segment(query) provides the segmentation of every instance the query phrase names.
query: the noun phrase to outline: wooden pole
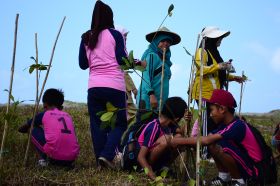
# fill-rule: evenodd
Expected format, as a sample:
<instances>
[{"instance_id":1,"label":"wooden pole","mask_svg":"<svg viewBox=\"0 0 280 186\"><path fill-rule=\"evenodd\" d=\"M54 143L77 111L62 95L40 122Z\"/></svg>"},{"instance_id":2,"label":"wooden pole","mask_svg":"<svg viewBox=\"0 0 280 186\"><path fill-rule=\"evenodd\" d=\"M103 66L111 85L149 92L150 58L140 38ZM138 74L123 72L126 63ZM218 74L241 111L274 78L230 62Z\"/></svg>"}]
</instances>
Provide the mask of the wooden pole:
<instances>
[{"instance_id":1,"label":"wooden pole","mask_svg":"<svg viewBox=\"0 0 280 186\"><path fill-rule=\"evenodd\" d=\"M16 48L17 44L17 40L18 22L19 14L16 14L15 26L14 39L13 57L12 61L11 72L10 80L9 91L8 100L6 110L6 115L8 115L9 111L10 104L11 99L10 99L12 94L13 80L15 64ZM7 135L8 125L8 121L9 120L5 119L3 135L2 140L0 154L0 168L2 171L3 161L3 157L5 141Z\"/></svg>"},{"instance_id":2,"label":"wooden pole","mask_svg":"<svg viewBox=\"0 0 280 186\"><path fill-rule=\"evenodd\" d=\"M242 80L241 85L240 96L239 109L239 113L238 114L241 119L241 109L243 94L244 87L244 83ZM244 71L242 71L242 77L244 77Z\"/></svg>"},{"instance_id":3,"label":"wooden pole","mask_svg":"<svg viewBox=\"0 0 280 186\"><path fill-rule=\"evenodd\" d=\"M40 93L40 95L36 103L35 110L35 115L33 116L32 125L31 123L32 127L34 124L34 120L36 115L38 111L39 105L40 99L41 101L42 93L43 95L45 85L48 78L48 77L52 63L53 58L57 42L63 26L64 22L66 18L67 17L64 17L59 29L55 42L53 47L52 52L49 63L45 78L43 83L42 86ZM24 162L24 166L26 166L28 155L29 148L30 144L31 132L32 132L30 129L28 140L27 147L25 153Z\"/></svg>"},{"instance_id":4,"label":"wooden pole","mask_svg":"<svg viewBox=\"0 0 280 186\"><path fill-rule=\"evenodd\" d=\"M194 79L194 73L195 61L196 63L195 58L195 56L193 56L192 55L192 59L191 70L189 80L189 87L188 102L187 107L188 105L188 111L190 111L190 105L192 98L193 83ZM184 134L185 136L189 136L190 130L190 121L187 122L187 127L185 129ZM200 34L198 34L196 46L195 55L197 54L196 53L198 49L198 45L200 38Z\"/></svg>"},{"instance_id":5,"label":"wooden pole","mask_svg":"<svg viewBox=\"0 0 280 186\"><path fill-rule=\"evenodd\" d=\"M163 58L162 62L163 60L162 66L162 70L161 83L160 96L159 111L159 116L161 116L162 102L163 97L162 99L163 95L163 87L164 73L165 60L166 48L163 48Z\"/></svg>"},{"instance_id":6,"label":"wooden pole","mask_svg":"<svg viewBox=\"0 0 280 186\"><path fill-rule=\"evenodd\" d=\"M205 39L202 39L201 57L199 58L201 59L200 64L200 83L199 100L199 107L198 120L199 124L201 127L202 119L202 91L203 75L203 71L204 63L203 65L204 59L204 53L205 43ZM196 150L196 185L200 185L200 142L200 128L199 126L198 131L197 139Z\"/></svg>"},{"instance_id":7,"label":"wooden pole","mask_svg":"<svg viewBox=\"0 0 280 186\"><path fill-rule=\"evenodd\" d=\"M189 78L188 91L189 91L188 96L187 108L187 112L190 112L190 105L192 98L192 91L194 78L195 56L198 49L198 45L200 38L200 34L198 34L196 46L194 55L192 55L192 61L190 74ZM188 147L183 154L179 153L180 157L184 164L183 165L186 163L191 163L194 168L196 166L194 161L187 161L191 158L195 159L194 158L193 155L190 149ZM189 137L190 135L191 121L187 121L183 129L184 131L183 135L186 137ZM184 180L186 176L186 172L189 179L191 179L190 175L187 170L185 165L185 171L181 167L182 173L182 180Z\"/></svg>"}]
</instances>

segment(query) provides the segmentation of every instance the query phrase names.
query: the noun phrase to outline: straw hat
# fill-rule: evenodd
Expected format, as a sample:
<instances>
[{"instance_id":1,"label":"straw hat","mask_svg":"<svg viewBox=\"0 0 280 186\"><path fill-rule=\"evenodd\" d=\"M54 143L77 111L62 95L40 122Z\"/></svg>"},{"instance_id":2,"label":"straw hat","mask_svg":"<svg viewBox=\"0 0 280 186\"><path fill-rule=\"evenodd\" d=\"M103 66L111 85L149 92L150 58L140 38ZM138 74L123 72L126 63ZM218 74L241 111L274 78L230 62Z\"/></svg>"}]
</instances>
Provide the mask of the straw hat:
<instances>
[{"instance_id":1,"label":"straw hat","mask_svg":"<svg viewBox=\"0 0 280 186\"><path fill-rule=\"evenodd\" d=\"M179 35L175 33L170 31L169 29L165 27L162 27L157 30L158 31L152 32L146 35L146 39L148 42L152 42L153 38L154 40L155 35L159 35L162 34L167 35L171 37L172 37L173 41L171 44L171 45L175 45L179 43L181 40L180 36Z\"/></svg>"},{"instance_id":2,"label":"straw hat","mask_svg":"<svg viewBox=\"0 0 280 186\"><path fill-rule=\"evenodd\" d=\"M213 26L209 26L204 28L203 29L201 33L201 34L203 38L205 37L212 38L227 37L230 33L230 31L225 31L221 30L217 27Z\"/></svg>"}]
</instances>

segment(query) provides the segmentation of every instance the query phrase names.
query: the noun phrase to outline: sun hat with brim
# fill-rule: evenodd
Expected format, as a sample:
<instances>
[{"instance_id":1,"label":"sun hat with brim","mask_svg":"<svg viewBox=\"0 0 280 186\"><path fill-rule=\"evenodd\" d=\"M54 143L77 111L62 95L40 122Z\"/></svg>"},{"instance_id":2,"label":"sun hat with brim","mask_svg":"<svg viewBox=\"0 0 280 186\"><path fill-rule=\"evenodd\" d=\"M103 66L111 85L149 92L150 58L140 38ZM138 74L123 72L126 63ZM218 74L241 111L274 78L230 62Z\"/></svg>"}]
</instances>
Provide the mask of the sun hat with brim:
<instances>
[{"instance_id":1,"label":"sun hat with brim","mask_svg":"<svg viewBox=\"0 0 280 186\"><path fill-rule=\"evenodd\" d=\"M211 26L207 26L209 27L205 27L202 31L201 34L203 38L205 37L212 38L227 37L229 34L230 36L230 31L225 31L221 30L217 27Z\"/></svg>"},{"instance_id":2,"label":"sun hat with brim","mask_svg":"<svg viewBox=\"0 0 280 186\"><path fill-rule=\"evenodd\" d=\"M215 104L228 107L231 108L236 108L237 106L236 102L233 96L230 92L220 89L215 89L212 94L211 98L209 99L202 99L205 101L212 104Z\"/></svg>"},{"instance_id":3,"label":"sun hat with brim","mask_svg":"<svg viewBox=\"0 0 280 186\"><path fill-rule=\"evenodd\" d=\"M162 27L157 30L158 31L152 32L146 35L146 40L151 43L152 41L156 36L156 35L160 35L162 34L167 35L171 37L173 41L172 41L171 45L175 45L179 43L180 43L181 39L179 35L175 33L170 31L169 29L165 27Z\"/></svg>"}]
</instances>

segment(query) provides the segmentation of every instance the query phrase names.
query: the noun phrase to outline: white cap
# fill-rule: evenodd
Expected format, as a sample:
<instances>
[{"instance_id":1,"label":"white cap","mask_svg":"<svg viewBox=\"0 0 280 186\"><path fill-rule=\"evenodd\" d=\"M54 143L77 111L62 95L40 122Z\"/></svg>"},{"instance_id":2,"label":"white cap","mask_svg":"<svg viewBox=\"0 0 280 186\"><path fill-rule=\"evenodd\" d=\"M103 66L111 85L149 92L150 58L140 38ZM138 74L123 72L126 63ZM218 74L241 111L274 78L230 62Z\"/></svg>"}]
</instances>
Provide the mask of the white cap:
<instances>
[{"instance_id":1,"label":"white cap","mask_svg":"<svg viewBox=\"0 0 280 186\"><path fill-rule=\"evenodd\" d=\"M225 31L221 30L217 27L213 26L208 26L204 28L203 29L201 33L201 34L203 38L205 37L212 38L227 37L230 33L230 31Z\"/></svg>"}]
</instances>

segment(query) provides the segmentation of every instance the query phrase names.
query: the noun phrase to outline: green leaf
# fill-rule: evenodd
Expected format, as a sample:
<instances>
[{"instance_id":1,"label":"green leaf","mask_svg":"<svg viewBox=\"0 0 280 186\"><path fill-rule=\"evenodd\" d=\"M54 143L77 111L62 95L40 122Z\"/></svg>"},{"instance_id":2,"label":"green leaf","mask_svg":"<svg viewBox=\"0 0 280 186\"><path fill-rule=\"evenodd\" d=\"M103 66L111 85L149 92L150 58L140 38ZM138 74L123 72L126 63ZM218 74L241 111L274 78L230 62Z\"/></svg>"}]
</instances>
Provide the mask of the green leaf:
<instances>
[{"instance_id":1,"label":"green leaf","mask_svg":"<svg viewBox=\"0 0 280 186\"><path fill-rule=\"evenodd\" d=\"M147 175L149 172L149 170L146 166L144 169L144 173Z\"/></svg>"},{"instance_id":2,"label":"green leaf","mask_svg":"<svg viewBox=\"0 0 280 186\"><path fill-rule=\"evenodd\" d=\"M35 61L37 60L32 56L29 58Z\"/></svg>"},{"instance_id":3,"label":"green leaf","mask_svg":"<svg viewBox=\"0 0 280 186\"><path fill-rule=\"evenodd\" d=\"M162 181L163 178L161 176L157 176L155 180L157 182Z\"/></svg>"},{"instance_id":4,"label":"green leaf","mask_svg":"<svg viewBox=\"0 0 280 186\"><path fill-rule=\"evenodd\" d=\"M156 186L164 186L164 183L162 181L158 183L157 182Z\"/></svg>"},{"instance_id":5,"label":"green leaf","mask_svg":"<svg viewBox=\"0 0 280 186\"><path fill-rule=\"evenodd\" d=\"M134 180L134 177L132 175L128 175L128 181L130 182Z\"/></svg>"},{"instance_id":6,"label":"green leaf","mask_svg":"<svg viewBox=\"0 0 280 186\"><path fill-rule=\"evenodd\" d=\"M208 166L209 165L209 161L205 160L200 160L201 167L204 168Z\"/></svg>"},{"instance_id":7,"label":"green leaf","mask_svg":"<svg viewBox=\"0 0 280 186\"><path fill-rule=\"evenodd\" d=\"M42 65L37 69L42 71L44 70L47 70L47 66L43 65Z\"/></svg>"},{"instance_id":8,"label":"green leaf","mask_svg":"<svg viewBox=\"0 0 280 186\"><path fill-rule=\"evenodd\" d=\"M129 68L125 65L120 65L120 68L123 70L128 70Z\"/></svg>"},{"instance_id":9,"label":"green leaf","mask_svg":"<svg viewBox=\"0 0 280 186\"><path fill-rule=\"evenodd\" d=\"M99 118L100 117L105 113L107 112L105 111L99 111L101 112L97 112L96 114Z\"/></svg>"},{"instance_id":10,"label":"green leaf","mask_svg":"<svg viewBox=\"0 0 280 186\"><path fill-rule=\"evenodd\" d=\"M122 58L122 59L127 67L128 68L130 68L130 63L127 58L123 57Z\"/></svg>"},{"instance_id":11,"label":"green leaf","mask_svg":"<svg viewBox=\"0 0 280 186\"><path fill-rule=\"evenodd\" d=\"M172 14L173 8L174 10L174 6L175 5L171 4L168 9L168 15L171 16Z\"/></svg>"},{"instance_id":12,"label":"green leaf","mask_svg":"<svg viewBox=\"0 0 280 186\"><path fill-rule=\"evenodd\" d=\"M112 117L114 113L115 112L107 112L103 114L100 118L100 120L104 122L109 121Z\"/></svg>"},{"instance_id":13,"label":"green leaf","mask_svg":"<svg viewBox=\"0 0 280 186\"><path fill-rule=\"evenodd\" d=\"M133 166L133 170L136 171L137 170L137 166Z\"/></svg>"},{"instance_id":14,"label":"green leaf","mask_svg":"<svg viewBox=\"0 0 280 186\"><path fill-rule=\"evenodd\" d=\"M194 179L189 179L187 182L187 186L195 186L196 182Z\"/></svg>"},{"instance_id":15,"label":"green leaf","mask_svg":"<svg viewBox=\"0 0 280 186\"><path fill-rule=\"evenodd\" d=\"M135 66L135 68L133 69L140 71L141 72L145 71L145 67L141 66L137 66L139 65Z\"/></svg>"},{"instance_id":16,"label":"green leaf","mask_svg":"<svg viewBox=\"0 0 280 186\"><path fill-rule=\"evenodd\" d=\"M161 176L163 178L165 178L166 177L168 173L168 169L164 169L161 173L160 177Z\"/></svg>"},{"instance_id":17,"label":"green leaf","mask_svg":"<svg viewBox=\"0 0 280 186\"><path fill-rule=\"evenodd\" d=\"M34 70L35 68L32 64L29 69L29 72L31 75Z\"/></svg>"},{"instance_id":18,"label":"green leaf","mask_svg":"<svg viewBox=\"0 0 280 186\"><path fill-rule=\"evenodd\" d=\"M114 129L116 125L117 113L114 113L110 120L110 126L112 130Z\"/></svg>"},{"instance_id":19,"label":"green leaf","mask_svg":"<svg viewBox=\"0 0 280 186\"><path fill-rule=\"evenodd\" d=\"M128 59L129 59L130 66L133 68L134 66L134 62L133 51L132 49L129 53Z\"/></svg>"},{"instance_id":20,"label":"green leaf","mask_svg":"<svg viewBox=\"0 0 280 186\"><path fill-rule=\"evenodd\" d=\"M188 50L184 47L183 47L185 51L188 55L192 56Z\"/></svg>"},{"instance_id":21,"label":"green leaf","mask_svg":"<svg viewBox=\"0 0 280 186\"><path fill-rule=\"evenodd\" d=\"M117 110L118 108L115 107L112 103L108 102L106 104L106 110L110 112L113 112Z\"/></svg>"},{"instance_id":22,"label":"green leaf","mask_svg":"<svg viewBox=\"0 0 280 186\"><path fill-rule=\"evenodd\" d=\"M11 93L10 95L10 99L14 102L14 97Z\"/></svg>"},{"instance_id":23,"label":"green leaf","mask_svg":"<svg viewBox=\"0 0 280 186\"><path fill-rule=\"evenodd\" d=\"M154 111L150 111L148 112L147 112L141 115L141 121L147 120L148 119L152 116L153 112Z\"/></svg>"}]
</instances>

